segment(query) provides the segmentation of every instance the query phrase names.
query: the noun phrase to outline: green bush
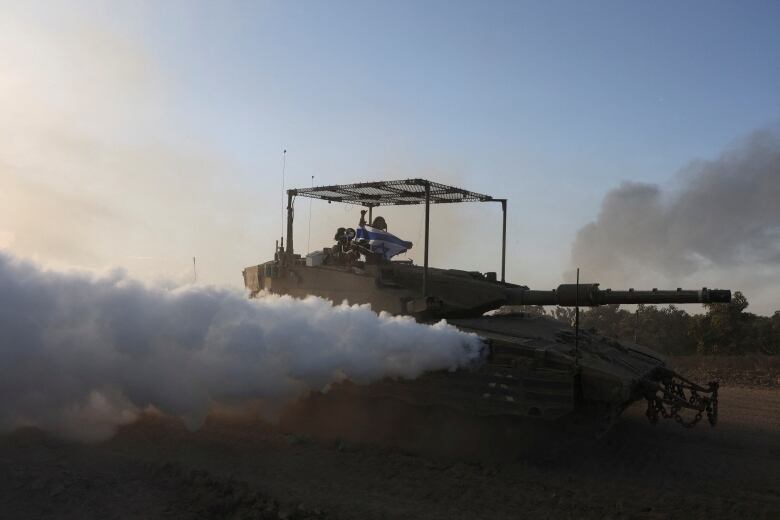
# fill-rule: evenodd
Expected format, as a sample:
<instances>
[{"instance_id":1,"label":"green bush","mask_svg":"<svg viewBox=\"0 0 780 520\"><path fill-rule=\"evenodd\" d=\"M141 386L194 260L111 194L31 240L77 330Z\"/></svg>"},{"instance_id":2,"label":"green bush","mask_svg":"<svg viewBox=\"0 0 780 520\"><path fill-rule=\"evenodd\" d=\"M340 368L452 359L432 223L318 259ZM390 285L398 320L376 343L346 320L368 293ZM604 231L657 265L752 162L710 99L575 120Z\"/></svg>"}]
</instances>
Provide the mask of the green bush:
<instances>
[{"instance_id":1,"label":"green bush","mask_svg":"<svg viewBox=\"0 0 780 520\"><path fill-rule=\"evenodd\" d=\"M580 310L580 326L585 329L595 328L600 333L627 341L635 341L664 353L674 355L698 354L709 355L739 355L751 353L774 355L780 354L780 310L770 317L745 312L749 304L745 296L737 290L729 304L705 304L705 314L691 315L673 305L665 306L639 305L636 312L621 309L619 305L608 305ZM572 325L574 321L574 309L557 307L547 313Z\"/></svg>"}]
</instances>

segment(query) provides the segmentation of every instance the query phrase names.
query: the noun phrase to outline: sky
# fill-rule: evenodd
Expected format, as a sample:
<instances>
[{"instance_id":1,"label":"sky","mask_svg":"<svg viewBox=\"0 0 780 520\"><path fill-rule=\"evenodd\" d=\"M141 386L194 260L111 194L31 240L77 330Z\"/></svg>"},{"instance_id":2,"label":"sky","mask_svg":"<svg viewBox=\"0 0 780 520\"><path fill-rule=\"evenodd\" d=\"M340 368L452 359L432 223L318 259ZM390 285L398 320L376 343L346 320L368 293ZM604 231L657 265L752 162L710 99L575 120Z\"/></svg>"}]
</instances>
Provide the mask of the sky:
<instances>
[{"instance_id":1,"label":"sky","mask_svg":"<svg viewBox=\"0 0 780 520\"><path fill-rule=\"evenodd\" d=\"M192 257L197 257L199 282L241 286L241 268L272 258L274 241L282 234L282 167L286 187L419 177L509 199L508 280L547 289L571 278L574 245L583 229L599 219L613 192L627 182L653 184L670 197L690 190L684 179L700 161L715 161L757 131L776 131L780 122L780 5L776 2L291 2L83 2L0 2L0 247L49 267L100 270L120 267L142 280L186 283L192 279ZM484 270L500 269L500 209L497 204L433 208L431 265ZM657 269L659 283L744 289L756 313L777 310L779 262L762 259L761 269L754 269L750 255L737 262L732 255L727 263L681 274ZM336 227L357 225L358 210L316 202L296 201L295 247L302 252L330 245ZM422 211L385 209L390 231L421 245ZM612 278L601 255L600 266L583 265L583 278L610 285L646 279L647 270ZM762 225L767 237L780 226L773 213ZM776 178L780 173L772 162L764 177ZM409 256L418 261L423 249L415 246Z\"/></svg>"}]
</instances>

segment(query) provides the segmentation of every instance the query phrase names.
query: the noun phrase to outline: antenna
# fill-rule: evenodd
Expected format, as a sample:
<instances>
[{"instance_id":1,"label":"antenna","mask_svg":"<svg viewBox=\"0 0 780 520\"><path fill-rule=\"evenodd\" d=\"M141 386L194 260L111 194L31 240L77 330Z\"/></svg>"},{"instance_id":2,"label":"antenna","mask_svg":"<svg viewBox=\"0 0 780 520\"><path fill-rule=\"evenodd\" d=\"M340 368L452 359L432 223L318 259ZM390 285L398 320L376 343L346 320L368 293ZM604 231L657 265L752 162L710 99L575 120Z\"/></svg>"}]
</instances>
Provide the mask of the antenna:
<instances>
[{"instance_id":1,"label":"antenna","mask_svg":"<svg viewBox=\"0 0 780 520\"><path fill-rule=\"evenodd\" d=\"M578 363L579 359L579 297L580 293L579 290L580 270L578 266L576 274L576 286L575 309L575 363Z\"/></svg>"},{"instance_id":2,"label":"antenna","mask_svg":"<svg viewBox=\"0 0 780 520\"><path fill-rule=\"evenodd\" d=\"M282 217L282 236L285 232L285 226L286 222L285 215L285 181L286 159L286 149L284 149L283 152L282 183L281 181L282 199L282 209L281 213Z\"/></svg>"},{"instance_id":3,"label":"antenna","mask_svg":"<svg viewBox=\"0 0 780 520\"><path fill-rule=\"evenodd\" d=\"M198 282L197 281L197 277L196 262L196 257L193 256L193 265L194 283Z\"/></svg>"},{"instance_id":4,"label":"antenna","mask_svg":"<svg viewBox=\"0 0 780 520\"><path fill-rule=\"evenodd\" d=\"M309 198L309 219L308 226L307 249L307 253L311 253L310 244L311 227L312 213L311 214L312 207L312 202L313 198ZM311 177L311 183L312 189L314 186L314 174Z\"/></svg>"},{"instance_id":5,"label":"antenna","mask_svg":"<svg viewBox=\"0 0 780 520\"><path fill-rule=\"evenodd\" d=\"M638 338L639 318L640 306L638 305L635 311L635 315L634 334L634 343L638 343Z\"/></svg>"}]
</instances>

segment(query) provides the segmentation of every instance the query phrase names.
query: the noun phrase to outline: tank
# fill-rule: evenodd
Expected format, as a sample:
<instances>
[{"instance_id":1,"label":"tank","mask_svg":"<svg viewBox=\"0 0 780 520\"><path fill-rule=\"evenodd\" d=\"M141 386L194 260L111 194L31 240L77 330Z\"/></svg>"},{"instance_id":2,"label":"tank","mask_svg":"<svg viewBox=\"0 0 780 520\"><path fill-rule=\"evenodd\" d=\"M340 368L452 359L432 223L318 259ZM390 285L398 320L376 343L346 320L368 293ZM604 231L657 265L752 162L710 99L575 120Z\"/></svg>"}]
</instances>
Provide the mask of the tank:
<instances>
[{"instance_id":1,"label":"tank","mask_svg":"<svg viewBox=\"0 0 780 520\"><path fill-rule=\"evenodd\" d=\"M596 419L607 429L631 403L644 399L647 403L647 418L653 423L664 417L689 428L705 417L713 427L718 419L718 382L698 384L669 369L662 355L634 342L619 341L548 317L515 310L529 305L587 307L609 304L650 304L729 303L731 291L705 288L694 290L621 290L601 289L598 283L563 284L552 290L533 290L526 286L503 281L505 248L502 252L502 274L436 268L427 266L418 266L409 261L395 261L377 253L370 240L360 240L360 228L373 230L361 215L358 234L347 228L337 231L335 245L304 258L292 251L292 197L309 192L316 198L327 198L345 188L376 188L379 182L288 191L288 226L287 247L278 247L272 260L243 269L244 283L252 298L263 291L300 297L315 295L337 302L369 303L374 311L411 316L422 323L445 319L459 329L479 335L487 345L488 353L482 365L453 372L431 372L413 381L380 381L360 390L367 395L396 399L414 406L445 408L473 416L523 417L527 420L546 422L578 418ZM427 186L426 215L426 246L431 185L444 186L415 178L404 186ZM481 197L502 202L506 235L506 200Z\"/></svg>"}]
</instances>

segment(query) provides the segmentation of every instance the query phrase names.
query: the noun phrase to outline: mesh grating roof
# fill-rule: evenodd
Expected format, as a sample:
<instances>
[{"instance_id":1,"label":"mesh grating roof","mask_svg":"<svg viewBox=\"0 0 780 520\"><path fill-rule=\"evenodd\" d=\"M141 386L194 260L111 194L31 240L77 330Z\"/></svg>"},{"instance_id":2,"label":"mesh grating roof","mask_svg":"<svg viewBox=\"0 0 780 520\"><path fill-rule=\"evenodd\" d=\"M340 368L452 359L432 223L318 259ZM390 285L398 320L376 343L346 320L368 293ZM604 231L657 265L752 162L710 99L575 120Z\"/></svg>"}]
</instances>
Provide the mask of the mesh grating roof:
<instances>
[{"instance_id":1,"label":"mesh grating roof","mask_svg":"<svg viewBox=\"0 0 780 520\"><path fill-rule=\"evenodd\" d=\"M325 186L288 190L288 193L299 196L371 207L383 205L404 205L425 203L425 189L426 185L430 186L430 203L481 202L496 200L493 197L422 179L408 179L404 180L385 181L340 185Z\"/></svg>"}]
</instances>

